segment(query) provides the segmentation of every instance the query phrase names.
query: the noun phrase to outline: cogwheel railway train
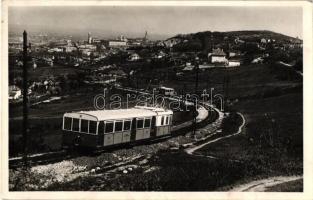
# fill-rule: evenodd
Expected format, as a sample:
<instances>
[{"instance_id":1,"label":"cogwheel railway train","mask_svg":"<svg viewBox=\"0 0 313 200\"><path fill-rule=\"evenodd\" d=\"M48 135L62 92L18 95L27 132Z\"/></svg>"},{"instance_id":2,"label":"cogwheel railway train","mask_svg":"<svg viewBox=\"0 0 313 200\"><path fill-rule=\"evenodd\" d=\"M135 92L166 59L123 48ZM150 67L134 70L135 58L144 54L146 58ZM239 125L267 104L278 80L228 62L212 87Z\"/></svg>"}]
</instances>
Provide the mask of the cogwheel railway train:
<instances>
[{"instance_id":1,"label":"cogwheel railway train","mask_svg":"<svg viewBox=\"0 0 313 200\"><path fill-rule=\"evenodd\" d=\"M63 117L63 146L68 147L79 146L93 148L101 148L147 140L171 134L171 130L173 114L173 111L161 108L138 106L129 109L109 110L85 111L65 113Z\"/></svg>"}]
</instances>

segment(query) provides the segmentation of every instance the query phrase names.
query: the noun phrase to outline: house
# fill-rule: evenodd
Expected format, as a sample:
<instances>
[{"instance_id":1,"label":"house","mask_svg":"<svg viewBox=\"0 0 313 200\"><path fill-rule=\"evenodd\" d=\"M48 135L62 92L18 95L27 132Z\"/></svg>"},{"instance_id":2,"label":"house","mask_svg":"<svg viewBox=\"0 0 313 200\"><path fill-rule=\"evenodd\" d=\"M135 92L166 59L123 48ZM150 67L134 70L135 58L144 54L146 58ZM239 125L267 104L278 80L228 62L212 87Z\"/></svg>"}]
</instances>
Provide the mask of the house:
<instances>
[{"instance_id":1,"label":"house","mask_svg":"<svg viewBox=\"0 0 313 200\"><path fill-rule=\"evenodd\" d=\"M200 64L199 67L200 70L204 70L215 67L214 65L210 64Z\"/></svg>"},{"instance_id":2,"label":"house","mask_svg":"<svg viewBox=\"0 0 313 200\"><path fill-rule=\"evenodd\" d=\"M264 38L263 38L259 41L263 44L266 44L267 42L268 41Z\"/></svg>"},{"instance_id":3,"label":"house","mask_svg":"<svg viewBox=\"0 0 313 200\"><path fill-rule=\"evenodd\" d=\"M158 53L154 55L154 58L159 59L160 59L166 56L166 53L162 52L164 51L159 51Z\"/></svg>"},{"instance_id":4,"label":"house","mask_svg":"<svg viewBox=\"0 0 313 200\"><path fill-rule=\"evenodd\" d=\"M228 57L233 57L241 55L241 52L240 51L232 50L234 51L230 51L228 54Z\"/></svg>"},{"instance_id":5,"label":"house","mask_svg":"<svg viewBox=\"0 0 313 200\"><path fill-rule=\"evenodd\" d=\"M216 48L218 49L213 49L213 52L208 54L208 57L212 64L213 63L226 63L227 61L226 57L226 53L222 50L224 49Z\"/></svg>"},{"instance_id":6,"label":"house","mask_svg":"<svg viewBox=\"0 0 313 200\"><path fill-rule=\"evenodd\" d=\"M130 55L128 59L130 61L136 61L140 59L140 56L136 53L134 53Z\"/></svg>"},{"instance_id":7,"label":"house","mask_svg":"<svg viewBox=\"0 0 313 200\"><path fill-rule=\"evenodd\" d=\"M192 71L194 68L193 64L192 66L191 63L187 62L185 66L182 70L183 71Z\"/></svg>"},{"instance_id":8,"label":"house","mask_svg":"<svg viewBox=\"0 0 313 200\"><path fill-rule=\"evenodd\" d=\"M262 57L258 57L258 58L253 59L251 63L253 64L262 63L263 63L264 59Z\"/></svg>"},{"instance_id":9,"label":"house","mask_svg":"<svg viewBox=\"0 0 313 200\"><path fill-rule=\"evenodd\" d=\"M241 57L237 56L235 57L229 58L228 61L228 65L225 67L236 67L241 65L242 64L242 60Z\"/></svg>"},{"instance_id":10,"label":"house","mask_svg":"<svg viewBox=\"0 0 313 200\"><path fill-rule=\"evenodd\" d=\"M21 98L22 93L21 89L15 85L11 85L10 87L9 85L9 100L15 100L19 98L20 96Z\"/></svg>"}]
</instances>

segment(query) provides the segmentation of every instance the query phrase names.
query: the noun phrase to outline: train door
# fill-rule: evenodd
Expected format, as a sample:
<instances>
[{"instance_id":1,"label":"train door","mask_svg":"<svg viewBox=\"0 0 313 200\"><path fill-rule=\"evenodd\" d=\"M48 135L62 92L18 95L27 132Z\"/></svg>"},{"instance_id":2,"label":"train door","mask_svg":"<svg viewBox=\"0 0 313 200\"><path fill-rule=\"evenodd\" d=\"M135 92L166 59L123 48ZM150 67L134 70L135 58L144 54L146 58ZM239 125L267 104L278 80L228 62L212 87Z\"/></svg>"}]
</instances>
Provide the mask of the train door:
<instances>
[{"instance_id":1,"label":"train door","mask_svg":"<svg viewBox=\"0 0 313 200\"><path fill-rule=\"evenodd\" d=\"M154 116L152 117L151 126L151 137L155 137L156 135L157 130L156 129L156 117Z\"/></svg>"},{"instance_id":2,"label":"train door","mask_svg":"<svg viewBox=\"0 0 313 200\"><path fill-rule=\"evenodd\" d=\"M136 126L137 122L136 118L134 118L132 119L131 134L130 141L135 141L136 139Z\"/></svg>"}]
</instances>

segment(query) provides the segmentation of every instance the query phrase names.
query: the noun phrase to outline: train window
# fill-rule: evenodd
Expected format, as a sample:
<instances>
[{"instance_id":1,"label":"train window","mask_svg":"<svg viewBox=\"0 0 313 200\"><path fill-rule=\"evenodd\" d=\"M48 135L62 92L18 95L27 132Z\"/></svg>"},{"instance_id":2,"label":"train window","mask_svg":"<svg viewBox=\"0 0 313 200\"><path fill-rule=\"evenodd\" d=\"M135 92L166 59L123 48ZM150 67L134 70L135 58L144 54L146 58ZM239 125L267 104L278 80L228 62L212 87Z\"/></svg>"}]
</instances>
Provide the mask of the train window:
<instances>
[{"instance_id":1,"label":"train window","mask_svg":"<svg viewBox=\"0 0 313 200\"><path fill-rule=\"evenodd\" d=\"M143 128L143 119L137 119L137 130L139 128Z\"/></svg>"},{"instance_id":2,"label":"train window","mask_svg":"<svg viewBox=\"0 0 313 200\"><path fill-rule=\"evenodd\" d=\"M124 130L130 130L131 125L131 121L127 120L128 121L124 121Z\"/></svg>"},{"instance_id":3,"label":"train window","mask_svg":"<svg viewBox=\"0 0 313 200\"><path fill-rule=\"evenodd\" d=\"M144 124L145 129L146 128L150 127L151 119L150 118L146 118Z\"/></svg>"},{"instance_id":4,"label":"train window","mask_svg":"<svg viewBox=\"0 0 313 200\"><path fill-rule=\"evenodd\" d=\"M89 121L89 133L96 134L97 122L95 121Z\"/></svg>"},{"instance_id":5,"label":"train window","mask_svg":"<svg viewBox=\"0 0 313 200\"><path fill-rule=\"evenodd\" d=\"M161 125L164 125L164 116L162 116L161 121Z\"/></svg>"},{"instance_id":6,"label":"train window","mask_svg":"<svg viewBox=\"0 0 313 200\"><path fill-rule=\"evenodd\" d=\"M113 122L106 122L105 127L105 133L109 133L113 132Z\"/></svg>"},{"instance_id":7,"label":"train window","mask_svg":"<svg viewBox=\"0 0 313 200\"><path fill-rule=\"evenodd\" d=\"M73 118L72 130L75 131L79 131L79 119Z\"/></svg>"},{"instance_id":8,"label":"train window","mask_svg":"<svg viewBox=\"0 0 313 200\"><path fill-rule=\"evenodd\" d=\"M98 133L100 134L104 133L104 121L100 121L98 127Z\"/></svg>"},{"instance_id":9,"label":"train window","mask_svg":"<svg viewBox=\"0 0 313 200\"><path fill-rule=\"evenodd\" d=\"M85 132L88 133L88 125L89 121L87 120L81 119L81 132Z\"/></svg>"},{"instance_id":10,"label":"train window","mask_svg":"<svg viewBox=\"0 0 313 200\"><path fill-rule=\"evenodd\" d=\"M115 124L115 132L120 131L124 130L123 129L123 122L121 121L116 121Z\"/></svg>"},{"instance_id":11,"label":"train window","mask_svg":"<svg viewBox=\"0 0 313 200\"><path fill-rule=\"evenodd\" d=\"M166 119L166 123L168 126L169 122L169 116L167 116Z\"/></svg>"},{"instance_id":12,"label":"train window","mask_svg":"<svg viewBox=\"0 0 313 200\"><path fill-rule=\"evenodd\" d=\"M71 130L72 118L66 117L64 119L64 129L67 130Z\"/></svg>"}]
</instances>

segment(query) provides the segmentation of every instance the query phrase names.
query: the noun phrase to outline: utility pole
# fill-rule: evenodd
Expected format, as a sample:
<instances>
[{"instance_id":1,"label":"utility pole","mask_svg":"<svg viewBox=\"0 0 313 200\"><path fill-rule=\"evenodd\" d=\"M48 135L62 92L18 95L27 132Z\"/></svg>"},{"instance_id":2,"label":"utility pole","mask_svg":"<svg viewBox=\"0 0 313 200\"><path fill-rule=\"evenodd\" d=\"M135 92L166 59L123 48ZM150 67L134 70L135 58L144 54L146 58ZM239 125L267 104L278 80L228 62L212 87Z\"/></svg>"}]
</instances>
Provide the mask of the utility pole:
<instances>
[{"instance_id":1,"label":"utility pole","mask_svg":"<svg viewBox=\"0 0 313 200\"><path fill-rule=\"evenodd\" d=\"M227 108L227 104L229 89L229 75L227 69L226 71L226 76L224 76L223 85L224 102L224 109L226 112Z\"/></svg>"},{"instance_id":2,"label":"utility pole","mask_svg":"<svg viewBox=\"0 0 313 200\"><path fill-rule=\"evenodd\" d=\"M24 154L23 158L25 166L29 165L28 164L27 153L28 155L28 131L29 133L28 126L28 81L28 77L27 66L28 56L27 33L25 30L23 33L23 148Z\"/></svg>"},{"instance_id":3,"label":"utility pole","mask_svg":"<svg viewBox=\"0 0 313 200\"><path fill-rule=\"evenodd\" d=\"M198 83L199 67L199 59L197 56L195 59L195 70L196 74L195 85L195 89L196 101L194 103L194 118L193 123L194 127L193 125L194 129L193 132L194 138L196 135L196 128L197 130L196 119L197 107L198 101L197 96L198 98L197 93L198 95Z\"/></svg>"}]
</instances>

